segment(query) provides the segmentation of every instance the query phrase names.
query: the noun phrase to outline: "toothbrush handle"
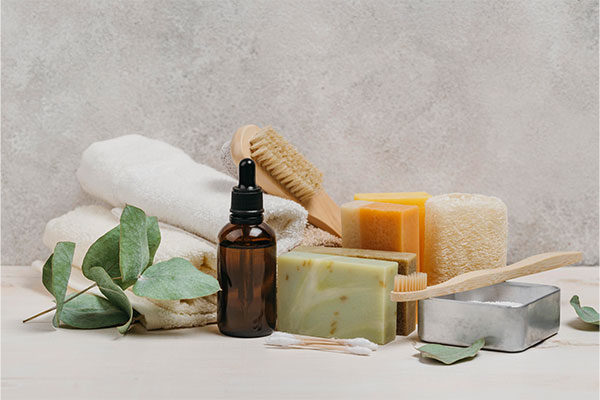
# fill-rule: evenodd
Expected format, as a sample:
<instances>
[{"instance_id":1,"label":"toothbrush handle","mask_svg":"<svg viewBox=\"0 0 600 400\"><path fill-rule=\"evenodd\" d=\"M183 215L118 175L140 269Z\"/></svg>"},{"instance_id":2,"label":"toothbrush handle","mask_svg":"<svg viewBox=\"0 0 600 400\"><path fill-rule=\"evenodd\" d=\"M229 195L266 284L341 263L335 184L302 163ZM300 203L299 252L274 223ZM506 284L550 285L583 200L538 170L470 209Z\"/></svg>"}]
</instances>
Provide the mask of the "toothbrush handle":
<instances>
[{"instance_id":1,"label":"toothbrush handle","mask_svg":"<svg viewBox=\"0 0 600 400\"><path fill-rule=\"evenodd\" d=\"M535 255L508 266L491 269L478 270L462 274L442 283L427 288L423 290L410 292L391 292L391 300L397 302L403 302L419 300L467 291L503 282L507 280L538 273L576 263L582 260L582 252L553 252Z\"/></svg>"}]
</instances>

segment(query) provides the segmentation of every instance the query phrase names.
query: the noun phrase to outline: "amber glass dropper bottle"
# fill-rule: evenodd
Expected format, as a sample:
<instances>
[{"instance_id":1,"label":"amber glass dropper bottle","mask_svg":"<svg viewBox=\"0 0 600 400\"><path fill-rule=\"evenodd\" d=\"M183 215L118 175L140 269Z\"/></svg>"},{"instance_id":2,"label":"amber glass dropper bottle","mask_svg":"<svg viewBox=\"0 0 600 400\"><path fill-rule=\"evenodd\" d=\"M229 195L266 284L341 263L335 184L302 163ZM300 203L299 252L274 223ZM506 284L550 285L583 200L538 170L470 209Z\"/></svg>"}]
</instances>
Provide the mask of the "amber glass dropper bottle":
<instances>
[{"instance_id":1,"label":"amber glass dropper bottle","mask_svg":"<svg viewBox=\"0 0 600 400\"><path fill-rule=\"evenodd\" d=\"M218 280L222 289L218 294L217 324L220 331L224 334L237 337L259 337L271 334L275 327L276 317L276 240L274 231L263 221L263 201L262 190L255 182L255 162L247 157L239 163L239 185L232 188L230 216L230 221L219 233L217 259Z\"/></svg>"}]
</instances>

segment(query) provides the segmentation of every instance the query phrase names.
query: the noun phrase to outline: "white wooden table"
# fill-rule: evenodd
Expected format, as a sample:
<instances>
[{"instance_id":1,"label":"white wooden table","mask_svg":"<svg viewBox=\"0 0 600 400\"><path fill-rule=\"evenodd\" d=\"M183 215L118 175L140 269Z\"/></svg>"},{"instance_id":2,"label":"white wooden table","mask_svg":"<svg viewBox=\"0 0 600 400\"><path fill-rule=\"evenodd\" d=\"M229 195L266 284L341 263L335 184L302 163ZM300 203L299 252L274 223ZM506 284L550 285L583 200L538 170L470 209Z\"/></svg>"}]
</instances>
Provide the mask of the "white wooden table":
<instances>
[{"instance_id":1,"label":"white wooden table","mask_svg":"<svg viewBox=\"0 0 600 400\"><path fill-rule=\"evenodd\" d=\"M583 304L598 307L599 267L568 267L521 279L527 282L552 284L561 287L561 328L557 335L524 352L513 354L482 350L475 359L450 366L419 358L413 347L418 340L416 333L408 337L399 337L369 357L311 351L266 348L262 339L235 339L220 335L215 326L199 328L148 332L138 326L122 338L114 328L88 331L52 328L50 314L24 325L20 320L52 305L51 300L41 284L39 275L27 267L3 266L2 274L2 399L58 399L193 398L204 399L227 398L361 398L418 399L422 398L543 399L599 399L599 332L578 320L568 301L573 294L579 294Z\"/></svg>"}]
</instances>

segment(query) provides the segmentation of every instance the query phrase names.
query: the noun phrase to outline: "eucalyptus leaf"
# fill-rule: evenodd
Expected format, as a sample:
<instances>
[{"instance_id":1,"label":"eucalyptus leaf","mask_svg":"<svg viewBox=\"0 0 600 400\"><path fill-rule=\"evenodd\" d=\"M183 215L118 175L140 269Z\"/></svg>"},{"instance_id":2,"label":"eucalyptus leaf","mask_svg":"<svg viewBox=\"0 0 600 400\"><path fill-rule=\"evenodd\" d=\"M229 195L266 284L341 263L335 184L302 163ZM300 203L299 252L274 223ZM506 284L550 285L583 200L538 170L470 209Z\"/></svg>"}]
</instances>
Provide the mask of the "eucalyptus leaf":
<instances>
[{"instance_id":1,"label":"eucalyptus leaf","mask_svg":"<svg viewBox=\"0 0 600 400\"><path fill-rule=\"evenodd\" d=\"M82 272L88 279L92 279L88 271L93 267L101 267L106 270L113 279L117 284L123 288L131 287L131 283L125 285L120 278L121 274L119 266L119 252L120 226L118 225L96 240L90 247L84 258L82 265ZM146 222L146 228L148 240L149 260L146 268L153 263L154 256L160 244L161 238L157 217L147 217Z\"/></svg>"},{"instance_id":2,"label":"eucalyptus leaf","mask_svg":"<svg viewBox=\"0 0 600 400\"><path fill-rule=\"evenodd\" d=\"M570 299L570 303L575 310L580 319L585 322L591 324L596 325L600 325L600 316L598 312L594 308L587 306L582 307L580 304L580 300L578 295L575 295Z\"/></svg>"},{"instance_id":3,"label":"eucalyptus leaf","mask_svg":"<svg viewBox=\"0 0 600 400\"><path fill-rule=\"evenodd\" d=\"M125 324L129 318L127 314L121 309L112 304L111 302L101 297L88 293L78 296L64 305L61 315L61 321L65 324L72 327L82 329L93 329L109 327Z\"/></svg>"},{"instance_id":4,"label":"eucalyptus leaf","mask_svg":"<svg viewBox=\"0 0 600 400\"><path fill-rule=\"evenodd\" d=\"M42 269L42 282L44 286L48 291L48 292L54 296L54 292L52 286L52 264L53 254L51 254L45 263Z\"/></svg>"},{"instance_id":5,"label":"eucalyptus leaf","mask_svg":"<svg viewBox=\"0 0 600 400\"><path fill-rule=\"evenodd\" d=\"M147 237L149 253L149 261L146 268L153 264L154 257L159 246L161 241L161 235L158 223L158 219L153 216L146 218L146 225Z\"/></svg>"},{"instance_id":6,"label":"eucalyptus leaf","mask_svg":"<svg viewBox=\"0 0 600 400\"><path fill-rule=\"evenodd\" d=\"M198 270L187 260L180 258L173 258L167 261L160 262L149 267L137 281L133 287L133 291L136 295L155 299L168 300L177 300L201 297L216 293L220 288L218 281L213 277Z\"/></svg>"},{"instance_id":7,"label":"eucalyptus leaf","mask_svg":"<svg viewBox=\"0 0 600 400\"><path fill-rule=\"evenodd\" d=\"M471 346L466 348L460 347L448 346L437 344L428 344L416 349L421 353L422 356L434 359L448 365L452 364L460 360L474 357L485 344L485 339L481 338L476 341Z\"/></svg>"},{"instance_id":8,"label":"eucalyptus leaf","mask_svg":"<svg viewBox=\"0 0 600 400\"><path fill-rule=\"evenodd\" d=\"M86 278L93 280L90 271L92 267L102 267L112 278L116 278L120 276L119 261L119 248L120 228L118 225L106 233L94 242L87 251L82 264L82 272ZM119 278L114 281L121 286L123 285Z\"/></svg>"},{"instance_id":9,"label":"eucalyptus leaf","mask_svg":"<svg viewBox=\"0 0 600 400\"><path fill-rule=\"evenodd\" d=\"M71 266L76 243L70 242L58 242L55 247L54 252L46 262L42 271L42 281L47 290L54 296L56 303L56 311L53 320L53 325L57 328L60 324L60 320L67 289L69 279L71 271Z\"/></svg>"},{"instance_id":10,"label":"eucalyptus leaf","mask_svg":"<svg viewBox=\"0 0 600 400\"><path fill-rule=\"evenodd\" d=\"M100 290L112 304L122 310L128 317L125 323L118 327L118 331L123 334L128 330L131 324L133 316L133 310L128 298L121 287L117 285L103 268L97 267L90 268L90 274L95 282L97 283Z\"/></svg>"},{"instance_id":11,"label":"eucalyptus leaf","mask_svg":"<svg viewBox=\"0 0 600 400\"><path fill-rule=\"evenodd\" d=\"M127 205L121 214L120 225L119 258L120 271L123 283L122 286L127 287L134 284L143 271L148 265L150 258L150 253L148 243L148 236L146 226L146 215L143 210L133 206Z\"/></svg>"}]
</instances>

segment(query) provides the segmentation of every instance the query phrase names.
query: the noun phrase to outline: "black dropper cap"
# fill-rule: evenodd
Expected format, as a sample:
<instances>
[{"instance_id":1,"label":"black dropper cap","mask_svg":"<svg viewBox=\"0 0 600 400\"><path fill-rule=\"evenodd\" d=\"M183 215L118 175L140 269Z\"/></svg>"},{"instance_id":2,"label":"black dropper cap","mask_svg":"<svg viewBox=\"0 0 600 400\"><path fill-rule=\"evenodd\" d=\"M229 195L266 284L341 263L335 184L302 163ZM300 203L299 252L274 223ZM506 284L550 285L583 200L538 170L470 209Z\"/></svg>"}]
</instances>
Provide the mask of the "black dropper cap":
<instances>
[{"instance_id":1,"label":"black dropper cap","mask_svg":"<svg viewBox=\"0 0 600 400\"><path fill-rule=\"evenodd\" d=\"M238 186L233 187L231 197L230 222L234 224L260 224L263 220L263 193L261 187L256 185L255 178L255 162L249 158L245 158L239 162L239 181Z\"/></svg>"}]
</instances>

